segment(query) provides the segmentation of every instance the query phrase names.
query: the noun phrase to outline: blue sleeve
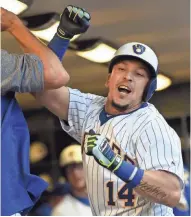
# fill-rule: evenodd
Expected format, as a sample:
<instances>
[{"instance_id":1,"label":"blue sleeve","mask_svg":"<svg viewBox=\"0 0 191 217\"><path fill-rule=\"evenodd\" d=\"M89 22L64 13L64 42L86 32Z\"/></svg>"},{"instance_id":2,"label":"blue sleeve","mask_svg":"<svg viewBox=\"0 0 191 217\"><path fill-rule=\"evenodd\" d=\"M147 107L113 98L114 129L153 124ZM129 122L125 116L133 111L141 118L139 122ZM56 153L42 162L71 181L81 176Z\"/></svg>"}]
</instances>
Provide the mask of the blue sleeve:
<instances>
[{"instance_id":1,"label":"blue sleeve","mask_svg":"<svg viewBox=\"0 0 191 217\"><path fill-rule=\"evenodd\" d=\"M61 38L57 35L57 32L49 43L48 46L57 56L61 61L69 45L70 41L69 39L65 39Z\"/></svg>"}]
</instances>

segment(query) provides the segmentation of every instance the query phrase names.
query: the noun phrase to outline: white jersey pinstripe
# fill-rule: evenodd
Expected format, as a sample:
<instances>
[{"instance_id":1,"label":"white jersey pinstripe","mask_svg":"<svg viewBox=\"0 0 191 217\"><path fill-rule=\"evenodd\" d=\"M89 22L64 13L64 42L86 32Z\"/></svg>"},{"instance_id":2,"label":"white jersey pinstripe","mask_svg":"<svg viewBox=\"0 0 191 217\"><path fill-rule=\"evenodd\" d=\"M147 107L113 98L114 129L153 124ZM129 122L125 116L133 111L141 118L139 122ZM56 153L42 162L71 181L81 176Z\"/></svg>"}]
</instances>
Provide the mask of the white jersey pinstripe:
<instances>
[{"instance_id":1,"label":"white jersey pinstripe","mask_svg":"<svg viewBox=\"0 0 191 217\"><path fill-rule=\"evenodd\" d=\"M173 215L172 209L163 205L150 202L144 198L137 195L131 189L127 189L125 183L108 170L98 165L94 158L85 155L84 148L84 141L85 135L90 129L94 129L95 132L104 135L109 140L113 150L121 155L125 160L130 162L145 170L166 170L175 174L179 177L182 183L183 177L183 163L182 161L180 139L175 132L166 122L162 116L152 104L148 103L146 107L141 108L131 113L122 115L108 117L104 111L104 106L106 98L90 94L81 93L79 90L69 89L70 95L70 99L68 117L68 122L69 126L62 121L61 124L64 130L82 144L83 159L88 191L92 211L94 215L103 215L112 216L119 215L132 216L136 215L140 216L151 215L157 216L166 215ZM107 120L103 121L104 117Z\"/></svg>"}]
</instances>

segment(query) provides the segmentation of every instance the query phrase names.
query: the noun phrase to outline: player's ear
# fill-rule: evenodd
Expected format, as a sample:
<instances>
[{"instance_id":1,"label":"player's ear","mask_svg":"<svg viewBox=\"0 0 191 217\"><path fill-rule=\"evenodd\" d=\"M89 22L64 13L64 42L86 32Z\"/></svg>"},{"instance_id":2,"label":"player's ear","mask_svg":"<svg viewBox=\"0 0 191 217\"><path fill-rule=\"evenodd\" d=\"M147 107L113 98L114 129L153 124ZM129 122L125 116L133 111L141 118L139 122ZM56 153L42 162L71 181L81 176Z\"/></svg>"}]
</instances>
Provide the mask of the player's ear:
<instances>
[{"instance_id":1,"label":"player's ear","mask_svg":"<svg viewBox=\"0 0 191 217\"><path fill-rule=\"evenodd\" d=\"M107 79L105 83L105 87L108 88L109 87L109 83L111 75L109 72Z\"/></svg>"}]
</instances>

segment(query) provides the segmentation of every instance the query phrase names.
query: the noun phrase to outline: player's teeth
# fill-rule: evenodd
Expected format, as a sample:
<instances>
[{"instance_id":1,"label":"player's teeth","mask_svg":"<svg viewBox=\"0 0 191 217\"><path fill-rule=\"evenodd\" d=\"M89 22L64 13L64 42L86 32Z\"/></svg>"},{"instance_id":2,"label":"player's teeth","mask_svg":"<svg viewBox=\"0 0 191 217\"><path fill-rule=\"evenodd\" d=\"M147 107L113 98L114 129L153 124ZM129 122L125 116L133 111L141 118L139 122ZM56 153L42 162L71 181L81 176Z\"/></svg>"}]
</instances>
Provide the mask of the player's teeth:
<instances>
[{"instance_id":1,"label":"player's teeth","mask_svg":"<svg viewBox=\"0 0 191 217\"><path fill-rule=\"evenodd\" d=\"M125 86L119 86L119 88L122 88L127 90L129 89Z\"/></svg>"}]
</instances>

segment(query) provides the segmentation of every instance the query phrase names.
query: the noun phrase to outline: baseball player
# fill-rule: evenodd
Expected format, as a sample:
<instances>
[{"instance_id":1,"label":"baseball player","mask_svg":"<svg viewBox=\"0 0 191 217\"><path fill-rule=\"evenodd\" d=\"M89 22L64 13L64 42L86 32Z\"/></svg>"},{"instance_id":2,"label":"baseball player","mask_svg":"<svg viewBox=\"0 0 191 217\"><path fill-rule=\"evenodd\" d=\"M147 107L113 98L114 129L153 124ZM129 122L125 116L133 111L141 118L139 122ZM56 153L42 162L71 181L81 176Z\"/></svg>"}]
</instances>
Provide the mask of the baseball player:
<instances>
[{"instance_id":1,"label":"baseball player","mask_svg":"<svg viewBox=\"0 0 191 217\"><path fill-rule=\"evenodd\" d=\"M135 215L140 216L173 215L172 207L178 204L183 186L183 166L181 152L180 140L175 131L170 127L162 116L154 106L148 102L156 89L157 85L158 59L154 51L147 45L137 42L132 42L121 46L116 52L110 63L108 78L105 85L108 89L108 97L99 96L88 93L83 93L76 89L65 87L55 90L47 91L36 95L37 99L51 111L59 117L63 130L82 144L82 152L88 192L91 208L94 215L108 216L123 215L131 216ZM80 23L74 21L80 10L83 14L84 10L71 6L69 13L65 13L67 18L62 22L66 25L60 25L61 32L72 32L74 26L80 28ZM62 49L55 51L60 53Z\"/></svg>"},{"instance_id":2,"label":"baseball player","mask_svg":"<svg viewBox=\"0 0 191 217\"><path fill-rule=\"evenodd\" d=\"M62 172L66 179L69 184L69 193L67 193L59 203L53 208L52 213L53 216L91 216L92 214L88 198L86 187L85 177L83 169L82 159L81 152L81 146L76 144L72 144L64 149L61 153L60 156L60 165L62 169Z\"/></svg>"}]
</instances>

